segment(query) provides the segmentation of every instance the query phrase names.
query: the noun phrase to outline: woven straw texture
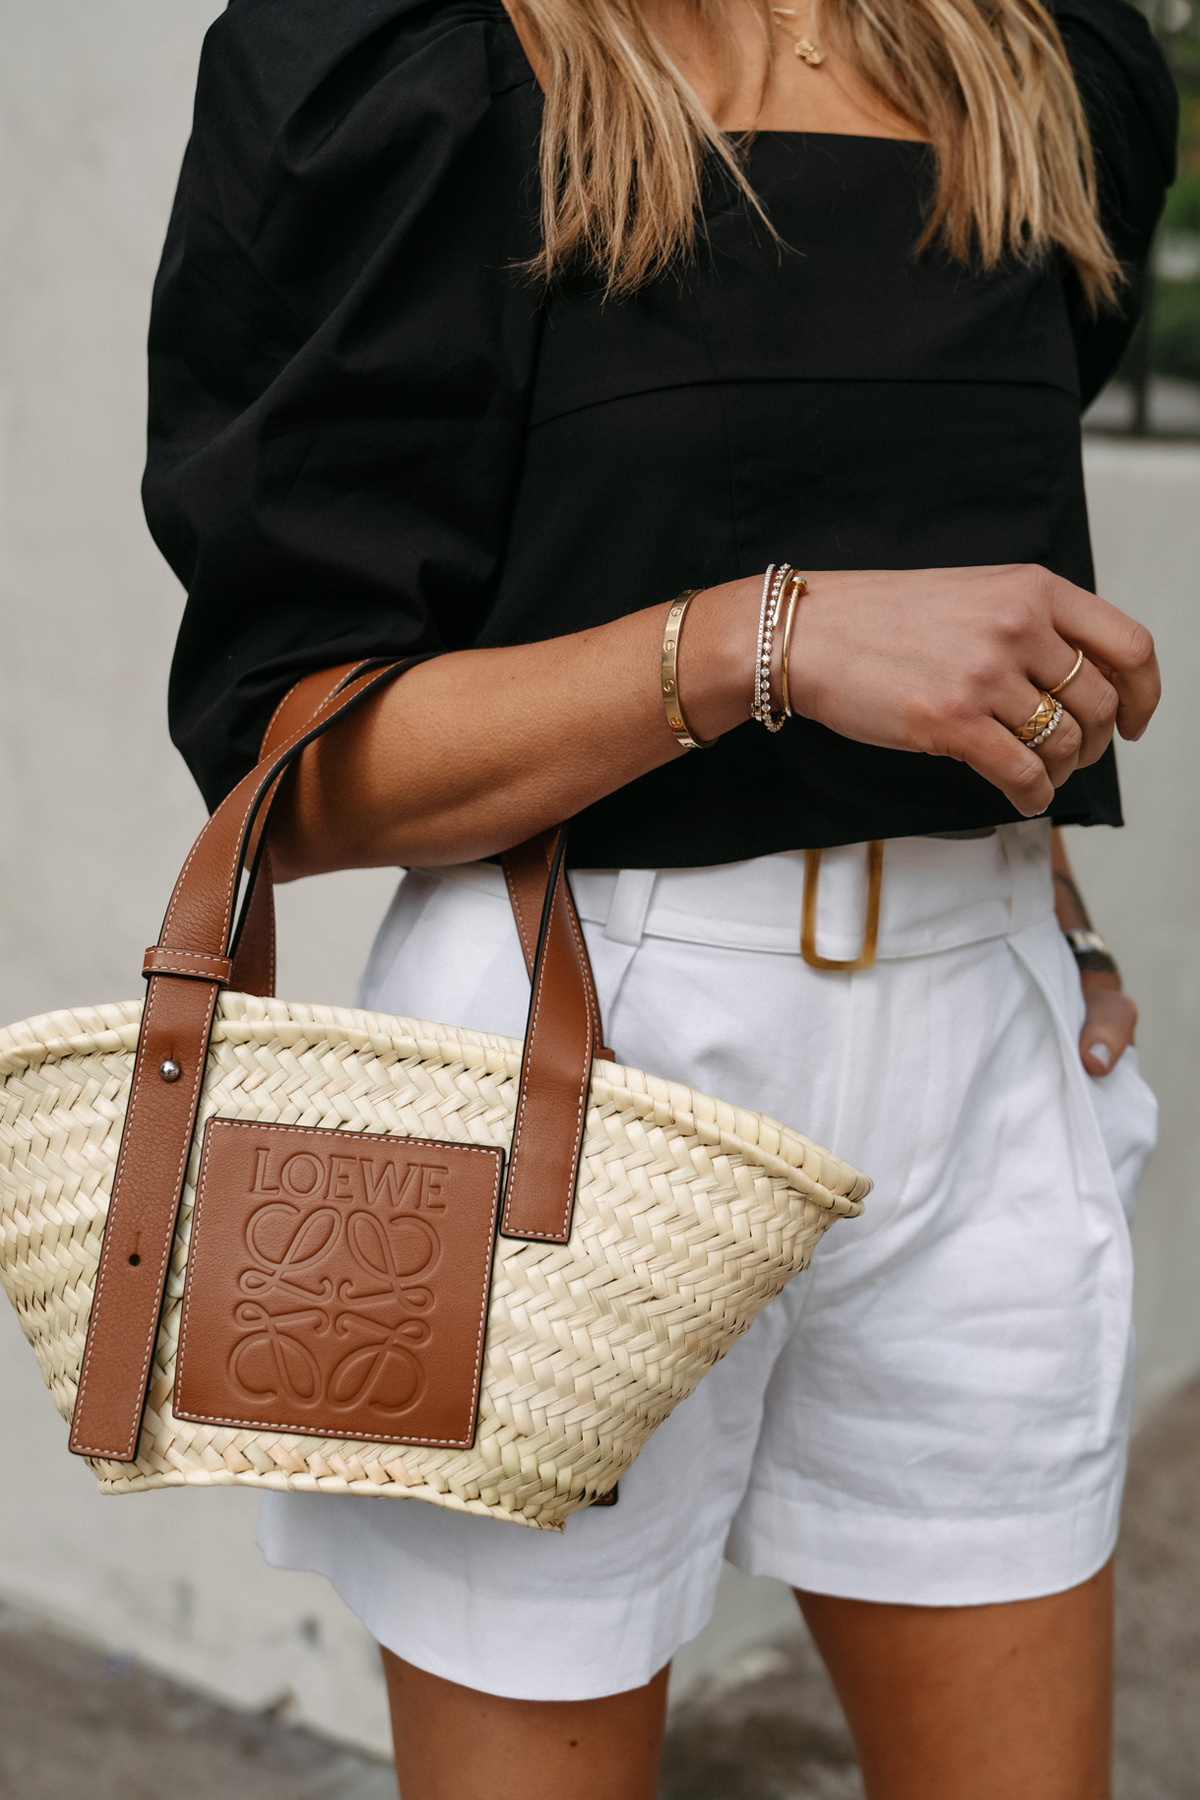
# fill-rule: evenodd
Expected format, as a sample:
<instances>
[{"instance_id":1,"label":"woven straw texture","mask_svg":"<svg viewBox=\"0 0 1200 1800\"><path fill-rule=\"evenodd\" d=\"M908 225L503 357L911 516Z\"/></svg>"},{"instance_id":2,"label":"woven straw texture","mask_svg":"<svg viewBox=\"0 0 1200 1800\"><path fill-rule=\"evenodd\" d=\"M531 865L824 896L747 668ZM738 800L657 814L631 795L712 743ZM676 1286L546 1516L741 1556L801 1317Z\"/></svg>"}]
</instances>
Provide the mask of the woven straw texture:
<instances>
[{"instance_id":1,"label":"woven straw texture","mask_svg":"<svg viewBox=\"0 0 1200 1800\"><path fill-rule=\"evenodd\" d=\"M774 1122L616 1064L595 1063L573 1229L567 1245L497 1241L477 1435L471 1450L432 1450L197 1425L174 1419L170 1402L202 1125L212 1115L508 1147L511 1135L522 1047L512 1040L359 1011L298 1005L225 992L220 998L135 1465L91 1459L103 1492L123 1493L163 1486L216 1485L411 1497L544 1529L560 1529L569 1513L612 1487L652 1432L793 1276L808 1266L815 1244L835 1217L857 1214L871 1183L841 1160ZM62 1417L71 1417L135 1051L141 1002L59 1012L0 1031L0 1275Z\"/></svg>"}]
</instances>

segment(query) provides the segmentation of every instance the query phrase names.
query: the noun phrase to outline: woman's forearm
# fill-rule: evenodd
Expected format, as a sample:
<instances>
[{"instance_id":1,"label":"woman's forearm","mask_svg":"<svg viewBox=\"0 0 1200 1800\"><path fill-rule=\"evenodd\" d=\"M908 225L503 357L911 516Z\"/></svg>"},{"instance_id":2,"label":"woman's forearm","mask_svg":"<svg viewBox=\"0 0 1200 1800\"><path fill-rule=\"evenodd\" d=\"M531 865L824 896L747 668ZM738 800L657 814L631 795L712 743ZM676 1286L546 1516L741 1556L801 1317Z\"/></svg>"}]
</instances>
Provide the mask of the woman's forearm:
<instances>
[{"instance_id":1,"label":"woman's forearm","mask_svg":"<svg viewBox=\"0 0 1200 1800\"><path fill-rule=\"evenodd\" d=\"M271 837L281 880L337 868L458 862L490 855L568 817L683 753L666 724L659 681L666 603L595 628L538 644L452 653L419 666L305 753ZM798 611L789 669L793 709L845 737L873 745L964 760L1029 817L1043 811L1074 769L1098 760L1117 725L1125 736L1141 735L1158 700L1158 675L1150 633L1107 603L1038 567L996 566L958 569L814 572ZM701 591L688 614L679 649L679 692L692 733L709 740L746 721L751 695L761 576ZM1051 684L1064 683L1080 647L1086 658L1063 689L1063 715L1036 753L1014 735ZM772 693L780 698L779 632Z\"/></svg>"},{"instance_id":2,"label":"woman's forearm","mask_svg":"<svg viewBox=\"0 0 1200 1800\"><path fill-rule=\"evenodd\" d=\"M412 669L365 708L306 751L272 834L273 857L281 880L337 868L457 863L491 855L549 827L684 752L666 725L658 669L667 605L660 605L597 628L536 644L450 653ZM716 737L748 717L760 581L728 583L697 596L687 616L678 659L689 725L702 737Z\"/></svg>"},{"instance_id":3,"label":"woman's forearm","mask_svg":"<svg viewBox=\"0 0 1200 1800\"><path fill-rule=\"evenodd\" d=\"M1076 929L1092 930L1092 923L1071 866L1061 829L1057 827L1052 831L1051 846L1051 860L1054 883L1055 912L1060 927L1064 932Z\"/></svg>"}]
</instances>

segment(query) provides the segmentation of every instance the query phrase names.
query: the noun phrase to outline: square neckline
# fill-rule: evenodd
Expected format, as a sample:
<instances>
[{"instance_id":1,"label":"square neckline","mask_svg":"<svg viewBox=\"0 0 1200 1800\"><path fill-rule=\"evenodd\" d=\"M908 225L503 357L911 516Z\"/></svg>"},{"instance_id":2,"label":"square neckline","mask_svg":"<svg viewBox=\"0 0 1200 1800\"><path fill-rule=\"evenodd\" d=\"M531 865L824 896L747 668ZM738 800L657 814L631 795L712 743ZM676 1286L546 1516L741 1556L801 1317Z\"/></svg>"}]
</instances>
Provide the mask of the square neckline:
<instances>
[{"instance_id":1,"label":"square neckline","mask_svg":"<svg viewBox=\"0 0 1200 1800\"><path fill-rule=\"evenodd\" d=\"M754 142L763 137L843 138L870 143L896 143L911 144L927 149L931 147L930 140L911 139L888 134L823 132L800 128L766 127L752 127L739 130L724 130L719 134L725 138L751 138L751 149ZM515 40L530 81L538 95L544 99L544 91L504 0L496 0L500 21L505 24Z\"/></svg>"}]
</instances>

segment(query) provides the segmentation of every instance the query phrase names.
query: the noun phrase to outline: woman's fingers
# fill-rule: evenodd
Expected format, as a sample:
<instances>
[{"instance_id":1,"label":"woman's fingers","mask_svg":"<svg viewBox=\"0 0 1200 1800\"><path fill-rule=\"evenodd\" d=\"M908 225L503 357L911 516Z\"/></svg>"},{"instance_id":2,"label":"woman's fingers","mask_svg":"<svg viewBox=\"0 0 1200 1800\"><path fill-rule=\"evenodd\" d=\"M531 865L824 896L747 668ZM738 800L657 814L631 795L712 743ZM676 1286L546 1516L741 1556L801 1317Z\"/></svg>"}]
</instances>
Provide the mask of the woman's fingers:
<instances>
[{"instance_id":1,"label":"woman's fingers","mask_svg":"<svg viewBox=\"0 0 1200 1800\"><path fill-rule=\"evenodd\" d=\"M1009 565L937 570L813 572L798 618L791 668L791 696L795 710L859 742L958 758L969 764L1027 817L1044 810L1073 770L1102 756L1116 724L1127 737L1141 735L1158 700L1159 682L1152 641L1145 629L1111 606L1043 569ZM1022 744L1014 733L1037 713L1042 693L1062 683L1058 724L1036 749ZM1072 675L1079 647L1084 659Z\"/></svg>"},{"instance_id":2,"label":"woman's fingers","mask_svg":"<svg viewBox=\"0 0 1200 1800\"><path fill-rule=\"evenodd\" d=\"M1118 695L1112 684L1085 658L1072 680L1056 696L1064 710L1057 728L1038 750L1050 769L1056 788L1077 767L1095 764L1111 740L1118 707ZM1075 659L1068 646L1061 645L1061 657L1056 653L1038 657L1038 675L1045 671L1045 688L1036 687L1037 675L1030 675L1028 693L1022 688L1021 698L1005 708L1004 721L1028 701L1030 719L1039 706L1042 692L1048 692L1062 677L1062 670L1054 676L1053 663L1066 658L1067 671Z\"/></svg>"},{"instance_id":3,"label":"woman's fingers","mask_svg":"<svg viewBox=\"0 0 1200 1800\"><path fill-rule=\"evenodd\" d=\"M1081 1059L1088 1074L1098 1078L1109 1074L1133 1039L1137 1018L1137 1007L1133 1000L1112 984L1114 977L1091 977L1085 974L1082 981L1087 1015L1079 1038Z\"/></svg>"},{"instance_id":4,"label":"woman's fingers","mask_svg":"<svg viewBox=\"0 0 1200 1800\"><path fill-rule=\"evenodd\" d=\"M1085 658L1076 675L1057 696L1067 712L1075 719L1081 731L1081 744L1078 760L1079 766L1088 766L1098 760L1111 740L1119 704L1119 697L1116 689L1094 665Z\"/></svg>"},{"instance_id":5,"label":"woman's fingers","mask_svg":"<svg viewBox=\"0 0 1200 1800\"><path fill-rule=\"evenodd\" d=\"M1082 647L1088 660L1109 679L1118 696L1117 728L1125 739L1138 739L1144 732L1161 696L1161 679L1152 635L1145 627L1106 602L1054 577L1052 613L1055 626L1066 641Z\"/></svg>"},{"instance_id":6,"label":"woman's fingers","mask_svg":"<svg viewBox=\"0 0 1200 1800\"><path fill-rule=\"evenodd\" d=\"M1043 762L1054 788L1060 787L1079 765L1084 739L1080 722L1064 707L1049 736L1036 746L1031 743L1027 746ZM1043 703L1043 693L1026 679L1012 682L1011 697L1006 694L1001 722L1015 734L1017 727L1033 720ZM1104 747L1102 743L1094 755L1099 755Z\"/></svg>"},{"instance_id":7,"label":"woman's fingers","mask_svg":"<svg viewBox=\"0 0 1200 1800\"><path fill-rule=\"evenodd\" d=\"M1054 783L1044 759L1019 741L1009 728L994 718L973 720L963 725L956 754L980 775L1002 791L1013 806L1025 817L1036 817L1047 809L1054 795Z\"/></svg>"},{"instance_id":8,"label":"woman's fingers","mask_svg":"<svg viewBox=\"0 0 1200 1800\"><path fill-rule=\"evenodd\" d=\"M1117 728L1125 739L1135 741L1143 735L1161 698L1161 677L1152 639L1147 631L1145 635L1148 647L1145 657L1136 667L1125 670L1112 666L1111 679L1117 691L1120 702L1117 718Z\"/></svg>"},{"instance_id":9,"label":"woman's fingers","mask_svg":"<svg viewBox=\"0 0 1200 1800\"><path fill-rule=\"evenodd\" d=\"M1071 646L1056 639L1052 647L1040 649L1027 683L1005 708L1002 721L1006 723L1028 703L1026 718L1032 718L1045 694L1065 681L1056 697L1065 710L1053 734L1038 747L1056 788L1078 767L1096 763L1111 741L1120 699L1114 686L1085 656L1081 662Z\"/></svg>"},{"instance_id":10,"label":"woman's fingers","mask_svg":"<svg viewBox=\"0 0 1200 1800\"><path fill-rule=\"evenodd\" d=\"M1064 708L1054 732L1036 751L1046 767L1053 785L1056 789L1064 783L1080 764L1083 741L1083 734L1077 719Z\"/></svg>"}]
</instances>

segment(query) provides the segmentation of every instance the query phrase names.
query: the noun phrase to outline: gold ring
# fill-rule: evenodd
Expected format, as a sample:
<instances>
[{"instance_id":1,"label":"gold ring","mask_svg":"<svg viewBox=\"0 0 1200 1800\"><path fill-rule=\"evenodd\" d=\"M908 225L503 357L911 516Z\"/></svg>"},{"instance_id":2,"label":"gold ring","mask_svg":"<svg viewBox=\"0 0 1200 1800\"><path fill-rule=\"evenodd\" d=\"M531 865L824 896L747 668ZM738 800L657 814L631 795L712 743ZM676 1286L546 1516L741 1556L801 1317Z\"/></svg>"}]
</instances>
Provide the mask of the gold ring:
<instances>
[{"instance_id":1,"label":"gold ring","mask_svg":"<svg viewBox=\"0 0 1200 1800\"><path fill-rule=\"evenodd\" d=\"M1064 709L1060 701L1055 700L1054 705L1056 710L1050 720L1040 732L1028 742L1028 748L1036 749L1055 732L1064 715Z\"/></svg>"},{"instance_id":2,"label":"gold ring","mask_svg":"<svg viewBox=\"0 0 1200 1800\"><path fill-rule=\"evenodd\" d=\"M1029 744L1040 738L1052 722L1057 723L1057 717L1062 711L1061 703L1049 693L1041 690L1039 708L1026 722L1019 726L1011 729L1022 743Z\"/></svg>"},{"instance_id":3,"label":"gold ring","mask_svg":"<svg viewBox=\"0 0 1200 1800\"><path fill-rule=\"evenodd\" d=\"M1075 663L1066 677L1055 686L1046 691L1050 696L1054 696L1061 692L1078 673L1084 660L1084 654L1082 649L1078 649Z\"/></svg>"}]
</instances>

